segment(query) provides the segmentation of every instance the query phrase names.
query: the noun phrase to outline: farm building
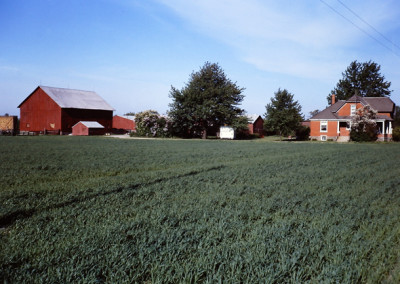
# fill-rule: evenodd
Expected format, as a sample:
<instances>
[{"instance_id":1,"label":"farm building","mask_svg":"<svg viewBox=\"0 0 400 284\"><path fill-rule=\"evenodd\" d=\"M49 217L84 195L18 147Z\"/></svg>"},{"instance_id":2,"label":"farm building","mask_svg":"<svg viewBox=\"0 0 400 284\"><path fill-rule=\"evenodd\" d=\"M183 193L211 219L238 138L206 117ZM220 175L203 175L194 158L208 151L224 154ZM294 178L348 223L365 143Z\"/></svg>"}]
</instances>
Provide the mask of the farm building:
<instances>
[{"instance_id":1,"label":"farm building","mask_svg":"<svg viewBox=\"0 0 400 284\"><path fill-rule=\"evenodd\" d=\"M20 131L26 131L40 133L68 134L72 132L72 126L76 124L80 121L96 121L105 127L105 132L110 132L112 128L113 108L102 98L96 93L92 91L75 90L71 89L49 87L45 86L38 86L18 107L20 110Z\"/></svg>"},{"instance_id":2,"label":"farm building","mask_svg":"<svg viewBox=\"0 0 400 284\"><path fill-rule=\"evenodd\" d=\"M264 133L263 126L264 121L260 115L250 115L249 117L248 115L249 122L248 126L249 132L249 134L259 134L261 137Z\"/></svg>"},{"instance_id":3,"label":"farm building","mask_svg":"<svg viewBox=\"0 0 400 284\"><path fill-rule=\"evenodd\" d=\"M7 116L0 116L0 134L13 135L15 135L18 127L18 120L17 116L11 116L5 115Z\"/></svg>"},{"instance_id":4,"label":"farm building","mask_svg":"<svg viewBox=\"0 0 400 284\"><path fill-rule=\"evenodd\" d=\"M114 134L115 133L124 133L131 132L136 130L135 120L135 116L123 116L115 115L113 118L112 126Z\"/></svg>"},{"instance_id":5,"label":"farm building","mask_svg":"<svg viewBox=\"0 0 400 284\"><path fill-rule=\"evenodd\" d=\"M105 130L104 126L103 126L99 123L95 121L80 121L72 127L72 135L79 136L98 135L103 135L106 133Z\"/></svg>"},{"instance_id":6,"label":"farm building","mask_svg":"<svg viewBox=\"0 0 400 284\"><path fill-rule=\"evenodd\" d=\"M377 124L379 129L378 140L383 141L391 140L392 136L392 124L395 107L395 105L391 99L387 97L362 97L355 95L347 100L340 100L336 102L335 95L332 95L332 105L310 118L310 138L325 141L331 139L337 141L349 141L350 135L350 130L353 117L358 109L367 106L376 111L377 113L375 121Z\"/></svg>"}]
</instances>

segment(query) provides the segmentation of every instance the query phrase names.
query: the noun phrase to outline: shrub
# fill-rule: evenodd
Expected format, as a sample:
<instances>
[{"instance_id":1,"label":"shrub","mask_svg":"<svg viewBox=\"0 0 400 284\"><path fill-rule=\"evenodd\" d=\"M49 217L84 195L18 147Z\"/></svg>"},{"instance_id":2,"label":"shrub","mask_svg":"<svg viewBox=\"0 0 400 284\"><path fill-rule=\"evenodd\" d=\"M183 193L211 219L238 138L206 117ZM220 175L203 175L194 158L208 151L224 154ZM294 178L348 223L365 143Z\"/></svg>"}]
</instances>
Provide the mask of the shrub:
<instances>
[{"instance_id":1,"label":"shrub","mask_svg":"<svg viewBox=\"0 0 400 284\"><path fill-rule=\"evenodd\" d=\"M296 139L302 141L309 140L310 130L311 129L307 126L305 126L301 125L296 131Z\"/></svg>"},{"instance_id":2,"label":"shrub","mask_svg":"<svg viewBox=\"0 0 400 284\"><path fill-rule=\"evenodd\" d=\"M136 131L135 136L156 137L171 137L169 130L170 122L166 117L160 115L157 111L152 110L148 110L139 113L135 115Z\"/></svg>"},{"instance_id":3,"label":"shrub","mask_svg":"<svg viewBox=\"0 0 400 284\"><path fill-rule=\"evenodd\" d=\"M357 142L361 142L376 141L378 134L378 128L376 122L375 123L376 112L369 107L370 106L366 106L357 110L357 111L352 120L352 124L350 134L350 140Z\"/></svg>"},{"instance_id":4,"label":"shrub","mask_svg":"<svg viewBox=\"0 0 400 284\"><path fill-rule=\"evenodd\" d=\"M396 127L393 129L392 136L393 141L400 141L400 126L399 126L397 127Z\"/></svg>"}]
</instances>

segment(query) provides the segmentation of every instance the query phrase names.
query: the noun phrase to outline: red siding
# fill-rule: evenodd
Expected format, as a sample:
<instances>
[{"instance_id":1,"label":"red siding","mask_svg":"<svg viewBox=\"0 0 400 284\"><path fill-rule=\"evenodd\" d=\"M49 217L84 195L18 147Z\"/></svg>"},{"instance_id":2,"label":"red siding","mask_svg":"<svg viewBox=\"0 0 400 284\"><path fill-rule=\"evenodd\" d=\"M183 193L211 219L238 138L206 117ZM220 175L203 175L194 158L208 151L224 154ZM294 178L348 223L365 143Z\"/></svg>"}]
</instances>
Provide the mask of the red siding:
<instances>
[{"instance_id":1,"label":"red siding","mask_svg":"<svg viewBox=\"0 0 400 284\"><path fill-rule=\"evenodd\" d=\"M263 135L263 122L264 122L262 118L260 117L258 117L254 123L252 123L248 124L249 134L259 133L257 134L262 135Z\"/></svg>"},{"instance_id":2,"label":"red siding","mask_svg":"<svg viewBox=\"0 0 400 284\"><path fill-rule=\"evenodd\" d=\"M72 126L81 121L96 121L105 127L105 132L111 132L112 126L112 111L99 110L79 109L62 109L62 133L68 133L72 132Z\"/></svg>"},{"instance_id":3,"label":"red siding","mask_svg":"<svg viewBox=\"0 0 400 284\"><path fill-rule=\"evenodd\" d=\"M115 129L121 129L129 131L131 131L135 130L135 121L116 115L113 117L112 128Z\"/></svg>"},{"instance_id":4,"label":"red siding","mask_svg":"<svg viewBox=\"0 0 400 284\"><path fill-rule=\"evenodd\" d=\"M85 136L89 135L89 128L88 128L84 125L82 123L78 123L72 127L72 135L79 136Z\"/></svg>"},{"instance_id":5,"label":"red siding","mask_svg":"<svg viewBox=\"0 0 400 284\"><path fill-rule=\"evenodd\" d=\"M38 88L23 102L20 107L20 131L28 131L37 132L46 130L57 131L61 130L61 109L42 89Z\"/></svg>"},{"instance_id":6,"label":"red siding","mask_svg":"<svg viewBox=\"0 0 400 284\"><path fill-rule=\"evenodd\" d=\"M63 133L72 133L72 126L81 121L96 121L104 126L106 132L111 132L112 124L113 111L82 109L63 109L58 105L39 87L20 104L20 130L22 131L41 132L45 130L48 131L60 131Z\"/></svg>"}]
</instances>

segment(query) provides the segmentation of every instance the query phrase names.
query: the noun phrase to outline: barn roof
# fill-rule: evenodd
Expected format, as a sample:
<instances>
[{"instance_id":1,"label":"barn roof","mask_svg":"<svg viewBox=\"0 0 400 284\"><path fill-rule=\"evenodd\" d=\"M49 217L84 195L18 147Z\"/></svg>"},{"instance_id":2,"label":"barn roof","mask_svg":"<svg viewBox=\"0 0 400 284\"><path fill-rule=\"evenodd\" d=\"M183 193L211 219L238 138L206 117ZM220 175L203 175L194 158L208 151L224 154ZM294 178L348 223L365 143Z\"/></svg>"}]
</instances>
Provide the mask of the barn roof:
<instances>
[{"instance_id":1,"label":"barn roof","mask_svg":"<svg viewBox=\"0 0 400 284\"><path fill-rule=\"evenodd\" d=\"M251 115L247 115L247 117L250 123L254 124L256 120L260 117L261 117L261 116L257 114L253 114Z\"/></svg>"},{"instance_id":2,"label":"barn roof","mask_svg":"<svg viewBox=\"0 0 400 284\"><path fill-rule=\"evenodd\" d=\"M40 88L52 99L62 108L90 109L93 110L103 110L114 111L114 109L101 97L96 93L92 91L77 90L73 89L59 88L44 86L37 87ZM37 89L36 89L17 107L20 107Z\"/></svg>"},{"instance_id":3,"label":"barn roof","mask_svg":"<svg viewBox=\"0 0 400 284\"><path fill-rule=\"evenodd\" d=\"M101 124L96 121L80 121L73 126L73 127L78 124L80 123L87 127L88 128L103 128L105 127L101 125Z\"/></svg>"}]
</instances>

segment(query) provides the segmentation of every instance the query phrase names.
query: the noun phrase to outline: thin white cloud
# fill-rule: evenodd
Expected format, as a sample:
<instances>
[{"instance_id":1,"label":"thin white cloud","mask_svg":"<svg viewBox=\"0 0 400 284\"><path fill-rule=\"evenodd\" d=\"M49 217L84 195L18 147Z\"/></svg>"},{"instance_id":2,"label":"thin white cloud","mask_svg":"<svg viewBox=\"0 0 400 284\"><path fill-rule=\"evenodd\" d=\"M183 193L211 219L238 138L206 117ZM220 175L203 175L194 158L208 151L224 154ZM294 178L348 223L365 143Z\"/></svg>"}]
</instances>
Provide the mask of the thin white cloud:
<instances>
[{"instance_id":1,"label":"thin white cloud","mask_svg":"<svg viewBox=\"0 0 400 284\"><path fill-rule=\"evenodd\" d=\"M362 45L366 36L355 27L341 17L320 1L298 1L222 0L218 1L210 0L197 1L179 0L158 0L170 8L188 23L191 27L208 36L219 40L238 50L242 60L253 65L262 70L309 78L328 80L343 71L343 65L348 64L352 49L357 49L362 53ZM395 16L393 11L387 11L390 7L374 1L363 1L361 6L356 4L355 8L363 6L363 15L369 15L366 11L376 11L374 17L368 18L371 25L379 27L384 23L389 21ZM325 0L329 4L335 6L345 17L350 17L349 12L339 6L338 2ZM353 17L355 23L361 26L364 24Z\"/></svg>"}]
</instances>

